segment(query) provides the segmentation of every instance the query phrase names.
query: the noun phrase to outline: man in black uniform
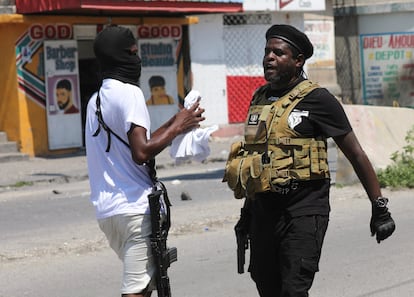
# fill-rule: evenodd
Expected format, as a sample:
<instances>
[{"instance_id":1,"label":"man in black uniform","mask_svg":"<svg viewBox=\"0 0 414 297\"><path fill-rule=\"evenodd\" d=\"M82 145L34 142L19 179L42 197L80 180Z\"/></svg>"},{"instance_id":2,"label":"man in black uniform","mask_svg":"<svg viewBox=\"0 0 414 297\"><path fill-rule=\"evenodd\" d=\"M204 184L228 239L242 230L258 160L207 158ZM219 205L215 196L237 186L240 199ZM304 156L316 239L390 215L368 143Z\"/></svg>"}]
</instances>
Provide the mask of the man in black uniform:
<instances>
[{"instance_id":1,"label":"man in black uniform","mask_svg":"<svg viewBox=\"0 0 414 297\"><path fill-rule=\"evenodd\" d=\"M396 227L386 206L388 199L383 197L374 169L358 141L341 105L335 97L326 90L304 78L303 73L304 62L313 55L313 46L305 34L290 25L272 25L266 33L266 46L263 60L264 76L268 83L255 91L245 125L245 138L243 143L233 145L226 167L224 179L234 191L236 198L246 198L246 207L251 218L248 232L251 245L251 253L249 270L261 297L306 297L318 268L322 245L328 224L330 208L329 201L330 180L327 159L326 139L332 137L352 165L367 193L372 205L372 216L370 224L372 236L376 235L378 243L391 235Z\"/></svg>"}]
</instances>

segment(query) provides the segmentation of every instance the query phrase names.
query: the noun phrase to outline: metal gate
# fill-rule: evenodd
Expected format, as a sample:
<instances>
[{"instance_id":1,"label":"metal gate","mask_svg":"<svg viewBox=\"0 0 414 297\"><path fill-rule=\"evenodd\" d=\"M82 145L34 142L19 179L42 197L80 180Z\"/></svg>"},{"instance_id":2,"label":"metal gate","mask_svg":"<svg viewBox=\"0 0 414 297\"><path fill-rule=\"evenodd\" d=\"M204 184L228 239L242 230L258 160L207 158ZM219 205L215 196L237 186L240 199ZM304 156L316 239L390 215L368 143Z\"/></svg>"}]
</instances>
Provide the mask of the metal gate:
<instances>
[{"instance_id":1,"label":"metal gate","mask_svg":"<svg viewBox=\"0 0 414 297\"><path fill-rule=\"evenodd\" d=\"M235 123L244 122L252 95L256 88L264 83L262 62L265 44L265 33L271 23L271 14L232 14L223 16L224 32L224 43L226 70L227 98L228 102L228 119L229 123Z\"/></svg>"}]
</instances>

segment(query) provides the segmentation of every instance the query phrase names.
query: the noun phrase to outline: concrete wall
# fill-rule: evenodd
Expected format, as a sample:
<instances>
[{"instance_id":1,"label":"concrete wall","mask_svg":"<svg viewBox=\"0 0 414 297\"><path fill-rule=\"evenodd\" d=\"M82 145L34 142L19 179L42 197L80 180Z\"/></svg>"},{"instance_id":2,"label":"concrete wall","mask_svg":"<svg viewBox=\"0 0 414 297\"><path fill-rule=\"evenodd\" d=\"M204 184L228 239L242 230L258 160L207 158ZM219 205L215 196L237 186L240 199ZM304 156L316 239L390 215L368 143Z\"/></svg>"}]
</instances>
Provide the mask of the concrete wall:
<instances>
[{"instance_id":1,"label":"concrete wall","mask_svg":"<svg viewBox=\"0 0 414 297\"><path fill-rule=\"evenodd\" d=\"M227 124L228 120L227 111L226 82L226 75L224 57L223 28L222 21L222 14L212 14L208 15L199 16L199 23L190 26L190 35L191 67L193 75L193 88L201 93L202 99L202 107L206 110L204 115L206 119L203 125L222 124Z\"/></svg>"},{"instance_id":2,"label":"concrete wall","mask_svg":"<svg viewBox=\"0 0 414 297\"><path fill-rule=\"evenodd\" d=\"M406 108L385 107L358 105L344 105L345 111L350 121L354 131L362 147L368 156L375 169L382 169L391 164L392 160L390 158L391 154L397 151L401 151L406 144L405 139L406 134L414 125L414 109ZM336 183L341 184L348 184L359 182L349 162L342 153L338 149L337 154L337 162Z\"/></svg>"},{"instance_id":3,"label":"concrete wall","mask_svg":"<svg viewBox=\"0 0 414 297\"><path fill-rule=\"evenodd\" d=\"M375 33L398 32L410 32L414 31L413 11L406 12L402 11L400 12L378 14L362 15L358 17L359 34L371 34Z\"/></svg>"}]
</instances>

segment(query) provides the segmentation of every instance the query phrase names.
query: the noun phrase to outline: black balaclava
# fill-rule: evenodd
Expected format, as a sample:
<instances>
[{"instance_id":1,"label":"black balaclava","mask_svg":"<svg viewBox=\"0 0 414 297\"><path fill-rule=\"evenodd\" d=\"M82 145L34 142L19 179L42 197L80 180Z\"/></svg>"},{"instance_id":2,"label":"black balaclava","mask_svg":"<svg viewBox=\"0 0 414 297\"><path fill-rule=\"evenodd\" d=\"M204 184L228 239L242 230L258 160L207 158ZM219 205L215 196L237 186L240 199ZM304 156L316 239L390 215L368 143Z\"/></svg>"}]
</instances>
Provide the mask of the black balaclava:
<instances>
[{"instance_id":1,"label":"black balaclava","mask_svg":"<svg viewBox=\"0 0 414 297\"><path fill-rule=\"evenodd\" d=\"M131 53L130 49L132 45L136 44L136 40L132 32L128 28L117 26L108 26L96 36L94 43L94 52L100 65L103 79L108 78L116 79L126 83L137 85L141 74L141 59L137 54Z\"/></svg>"}]
</instances>

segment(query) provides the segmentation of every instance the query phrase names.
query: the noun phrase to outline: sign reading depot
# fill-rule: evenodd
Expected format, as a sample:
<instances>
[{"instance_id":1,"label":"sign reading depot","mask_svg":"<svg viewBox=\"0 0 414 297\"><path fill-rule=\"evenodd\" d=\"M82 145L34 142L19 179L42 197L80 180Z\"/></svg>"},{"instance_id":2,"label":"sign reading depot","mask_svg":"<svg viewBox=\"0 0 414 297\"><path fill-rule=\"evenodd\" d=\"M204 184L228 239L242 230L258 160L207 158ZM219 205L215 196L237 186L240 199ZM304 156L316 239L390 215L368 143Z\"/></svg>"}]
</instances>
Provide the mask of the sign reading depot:
<instances>
[{"instance_id":1,"label":"sign reading depot","mask_svg":"<svg viewBox=\"0 0 414 297\"><path fill-rule=\"evenodd\" d=\"M364 104L381 105L389 106L394 105L409 107L414 107L414 32L398 33L366 34L360 36L363 94Z\"/></svg>"}]
</instances>

